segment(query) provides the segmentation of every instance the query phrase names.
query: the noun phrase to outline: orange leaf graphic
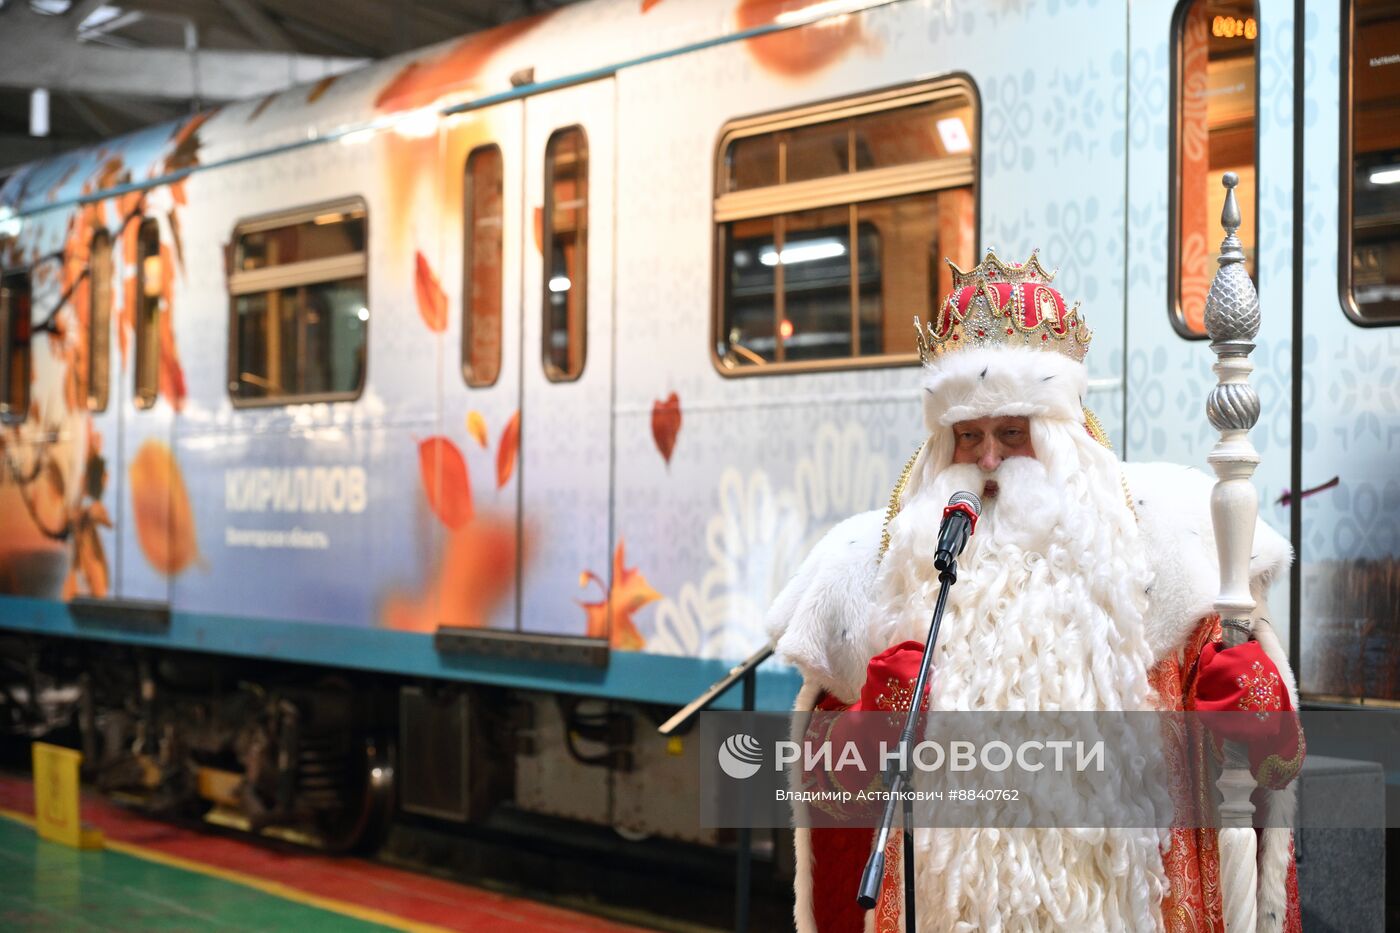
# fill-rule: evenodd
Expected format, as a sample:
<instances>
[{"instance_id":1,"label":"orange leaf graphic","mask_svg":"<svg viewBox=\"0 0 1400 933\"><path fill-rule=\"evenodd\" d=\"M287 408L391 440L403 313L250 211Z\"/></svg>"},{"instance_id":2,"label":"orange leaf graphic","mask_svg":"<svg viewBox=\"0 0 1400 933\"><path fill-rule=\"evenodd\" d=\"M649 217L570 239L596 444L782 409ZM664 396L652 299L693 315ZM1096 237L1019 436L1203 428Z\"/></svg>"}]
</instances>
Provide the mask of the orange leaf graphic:
<instances>
[{"instance_id":1,"label":"orange leaf graphic","mask_svg":"<svg viewBox=\"0 0 1400 933\"><path fill-rule=\"evenodd\" d=\"M635 651L644 648L645 641L638 631L631 616L650 603L658 600L662 597L636 568L626 568L624 564L624 543L620 538L614 554L611 590L607 589L602 580L587 570L580 575L580 583L595 582L605 590L603 599L598 602L579 602L585 611L588 637L608 639L611 647L621 650Z\"/></svg>"},{"instance_id":2,"label":"orange leaf graphic","mask_svg":"<svg viewBox=\"0 0 1400 933\"><path fill-rule=\"evenodd\" d=\"M159 316L158 327L160 365L158 376L158 389L176 411L181 410L187 394L187 389L174 332L174 286L175 266L172 252L169 246L162 244L160 248L162 275L162 296L164 304L163 313Z\"/></svg>"},{"instance_id":3,"label":"orange leaf graphic","mask_svg":"<svg viewBox=\"0 0 1400 933\"><path fill-rule=\"evenodd\" d=\"M421 598L397 596L386 601L383 612L383 625L394 629L432 633L441 625L478 628L488 626L493 609L515 584L517 550L514 524L482 517L448 536L441 565L435 578Z\"/></svg>"},{"instance_id":4,"label":"orange leaf graphic","mask_svg":"<svg viewBox=\"0 0 1400 933\"><path fill-rule=\"evenodd\" d=\"M681 407L677 393L672 392L665 401L654 401L652 415L652 432L657 448L669 466L670 460L682 422Z\"/></svg>"},{"instance_id":5,"label":"orange leaf graphic","mask_svg":"<svg viewBox=\"0 0 1400 933\"><path fill-rule=\"evenodd\" d=\"M137 297L137 283L135 275L126 275L123 290L123 298L120 306L117 310L117 335L122 369L126 369L129 347L133 338L132 334L134 327L135 314L134 310Z\"/></svg>"},{"instance_id":6,"label":"orange leaf graphic","mask_svg":"<svg viewBox=\"0 0 1400 933\"><path fill-rule=\"evenodd\" d=\"M180 469L170 448L161 441L150 439L141 446L129 467L132 509L138 540L146 559L155 570L167 575L177 574L191 564L198 554L192 509Z\"/></svg>"},{"instance_id":7,"label":"orange leaf graphic","mask_svg":"<svg viewBox=\"0 0 1400 933\"><path fill-rule=\"evenodd\" d=\"M251 112L247 118L248 123L254 121L268 108L281 92L274 92L265 96Z\"/></svg>"},{"instance_id":8,"label":"orange leaf graphic","mask_svg":"<svg viewBox=\"0 0 1400 933\"><path fill-rule=\"evenodd\" d=\"M523 19L514 20L493 28L469 35L444 52L423 57L406 65L377 96L375 105L378 110L412 110L432 103L445 94L468 86L492 57L519 36L532 29L550 15L551 11Z\"/></svg>"},{"instance_id":9,"label":"orange leaf graphic","mask_svg":"<svg viewBox=\"0 0 1400 933\"><path fill-rule=\"evenodd\" d=\"M31 504L35 521L43 529L62 531L66 527L68 519L68 509L66 499L66 485L63 471L53 459L45 457L41 471L30 488Z\"/></svg>"},{"instance_id":10,"label":"orange leaf graphic","mask_svg":"<svg viewBox=\"0 0 1400 933\"><path fill-rule=\"evenodd\" d=\"M455 530L467 524L473 517L473 505L468 470L460 450L447 437L435 436L419 443L420 470L423 487L431 508L447 528Z\"/></svg>"},{"instance_id":11,"label":"orange leaf graphic","mask_svg":"<svg viewBox=\"0 0 1400 933\"><path fill-rule=\"evenodd\" d=\"M642 0L641 5L641 12L644 14L662 1L660 0Z\"/></svg>"},{"instance_id":12,"label":"orange leaf graphic","mask_svg":"<svg viewBox=\"0 0 1400 933\"><path fill-rule=\"evenodd\" d=\"M498 489L503 488L509 481L513 473L517 457L519 440L519 411L517 410L511 417L503 430L498 444L497 459L497 479Z\"/></svg>"},{"instance_id":13,"label":"orange leaf graphic","mask_svg":"<svg viewBox=\"0 0 1400 933\"><path fill-rule=\"evenodd\" d=\"M487 449L489 442L487 428L484 417L479 411L474 410L468 413L466 420L466 425L468 432L479 444L483 449Z\"/></svg>"},{"instance_id":14,"label":"orange leaf graphic","mask_svg":"<svg viewBox=\"0 0 1400 933\"><path fill-rule=\"evenodd\" d=\"M126 170L123 158L119 156L113 156L102 163L97 172L97 189L103 190L113 187L129 179L129 174Z\"/></svg>"},{"instance_id":15,"label":"orange leaf graphic","mask_svg":"<svg viewBox=\"0 0 1400 933\"><path fill-rule=\"evenodd\" d=\"M761 35L745 40L746 47L758 64L775 73L790 77L804 75L821 69L835 62L855 45L861 34L858 17L843 17ZM735 12L735 25L741 31L774 24L785 14L795 14L815 4L818 0L741 0Z\"/></svg>"},{"instance_id":16,"label":"orange leaf graphic","mask_svg":"<svg viewBox=\"0 0 1400 933\"><path fill-rule=\"evenodd\" d=\"M76 535L74 571L79 572L87 580L88 591L93 597L100 598L107 596L109 589L108 571L104 551L95 525L91 523L84 523L79 525Z\"/></svg>"},{"instance_id":17,"label":"orange leaf graphic","mask_svg":"<svg viewBox=\"0 0 1400 933\"><path fill-rule=\"evenodd\" d=\"M416 267L415 286L420 315L431 330L439 333L445 330L447 322L447 299L437 277L422 251L416 252Z\"/></svg>"},{"instance_id":18,"label":"orange leaf graphic","mask_svg":"<svg viewBox=\"0 0 1400 933\"><path fill-rule=\"evenodd\" d=\"M331 75L322 78L313 86L308 94L306 101L309 104L316 102L336 82L338 75Z\"/></svg>"},{"instance_id":19,"label":"orange leaf graphic","mask_svg":"<svg viewBox=\"0 0 1400 933\"><path fill-rule=\"evenodd\" d=\"M171 150L164 163L164 171L168 173L184 168L194 167L199 164L198 154L202 144L198 132L204 124L218 113L220 108L216 107L197 114L192 117L171 136Z\"/></svg>"},{"instance_id":20,"label":"orange leaf graphic","mask_svg":"<svg viewBox=\"0 0 1400 933\"><path fill-rule=\"evenodd\" d=\"M175 255L180 267L180 272L183 277L184 268L183 239L177 213L174 209L166 213L167 220L175 250ZM172 184L172 192L178 186L183 193L183 181Z\"/></svg>"}]
</instances>

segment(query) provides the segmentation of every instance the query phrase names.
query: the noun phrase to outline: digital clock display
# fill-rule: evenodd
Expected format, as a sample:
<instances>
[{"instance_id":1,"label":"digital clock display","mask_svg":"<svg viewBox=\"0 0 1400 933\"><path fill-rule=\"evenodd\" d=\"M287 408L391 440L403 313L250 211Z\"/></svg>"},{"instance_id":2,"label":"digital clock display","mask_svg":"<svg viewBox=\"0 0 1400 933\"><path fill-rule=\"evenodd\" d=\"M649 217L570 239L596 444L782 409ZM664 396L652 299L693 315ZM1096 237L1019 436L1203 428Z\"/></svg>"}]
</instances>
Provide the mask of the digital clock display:
<instances>
[{"instance_id":1,"label":"digital clock display","mask_svg":"<svg viewBox=\"0 0 1400 933\"><path fill-rule=\"evenodd\" d=\"M1212 21L1212 35L1218 38L1237 38L1242 37L1248 40L1256 40L1258 33L1258 25L1256 20L1252 17L1244 19L1223 15L1214 17Z\"/></svg>"}]
</instances>

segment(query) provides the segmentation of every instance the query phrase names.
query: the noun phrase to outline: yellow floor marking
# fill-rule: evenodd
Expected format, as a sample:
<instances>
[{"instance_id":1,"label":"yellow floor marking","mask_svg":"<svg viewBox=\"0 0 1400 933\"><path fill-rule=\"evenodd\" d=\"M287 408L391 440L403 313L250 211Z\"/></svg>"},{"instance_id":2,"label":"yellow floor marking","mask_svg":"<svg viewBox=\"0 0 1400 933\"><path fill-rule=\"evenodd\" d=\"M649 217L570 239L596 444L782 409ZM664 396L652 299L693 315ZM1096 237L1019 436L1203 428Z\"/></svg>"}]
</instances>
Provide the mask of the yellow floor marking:
<instances>
[{"instance_id":1,"label":"yellow floor marking","mask_svg":"<svg viewBox=\"0 0 1400 933\"><path fill-rule=\"evenodd\" d=\"M107 837L104 848L141 859L243 885L280 898L410 933L452 933L448 928L409 920L386 912L340 900L312 894L288 885L257 876L206 864L167 854L150 848L123 842ZM36 824L33 816L0 807L0 816L23 824L32 828Z\"/></svg>"},{"instance_id":2,"label":"yellow floor marking","mask_svg":"<svg viewBox=\"0 0 1400 933\"><path fill-rule=\"evenodd\" d=\"M36 822L33 816L17 811L0 808L0 816L22 824L31 828L35 828Z\"/></svg>"}]
</instances>

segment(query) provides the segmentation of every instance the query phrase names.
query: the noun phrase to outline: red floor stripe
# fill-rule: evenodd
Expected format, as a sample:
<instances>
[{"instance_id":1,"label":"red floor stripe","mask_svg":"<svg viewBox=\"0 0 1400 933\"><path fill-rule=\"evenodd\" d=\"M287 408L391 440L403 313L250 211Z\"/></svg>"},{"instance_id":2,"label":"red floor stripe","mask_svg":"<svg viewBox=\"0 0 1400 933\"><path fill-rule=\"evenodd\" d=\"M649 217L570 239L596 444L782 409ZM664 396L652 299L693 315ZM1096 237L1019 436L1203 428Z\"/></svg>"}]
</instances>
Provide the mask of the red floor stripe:
<instances>
[{"instance_id":1,"label":"red floor stripe","mask_svg":"<svg viewBox=\"0 0 1400 933\"><path fill-rule=\"evenodd\" d=\"M83 820L99 828L110 838L227 870L241 872L293 887L306 893L388 912L407 920L476 933L642 933L642 929L357 859L275 851L250 841L205 834L138 816L91 794L84 794L82 805ZM28 779L0 775L0 808L33 813L33 789Z\"/></svg>"}]
</instances>

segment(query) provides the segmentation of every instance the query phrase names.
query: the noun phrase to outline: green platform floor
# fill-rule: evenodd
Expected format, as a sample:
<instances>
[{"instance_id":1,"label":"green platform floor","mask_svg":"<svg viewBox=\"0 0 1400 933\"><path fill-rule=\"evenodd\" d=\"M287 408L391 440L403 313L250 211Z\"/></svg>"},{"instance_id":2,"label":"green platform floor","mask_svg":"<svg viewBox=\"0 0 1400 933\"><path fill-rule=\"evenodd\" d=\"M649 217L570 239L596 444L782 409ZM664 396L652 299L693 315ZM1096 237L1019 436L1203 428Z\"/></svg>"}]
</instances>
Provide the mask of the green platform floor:
<instances>
[{"instance_id":1,"label":"green platform floor","mask_svg":"<svg viewBox=\"0 0 1400 933\"><path fill-rule=\"evenodd\" d=\"M38 839L33 829L7 819L0 819L0 930L87 931L122 931L293 930L303 933L318 931L383 931L391 928L276 897L237 883L171 867L113 851L80 851Z\"/></svg>"}]
</instances>

